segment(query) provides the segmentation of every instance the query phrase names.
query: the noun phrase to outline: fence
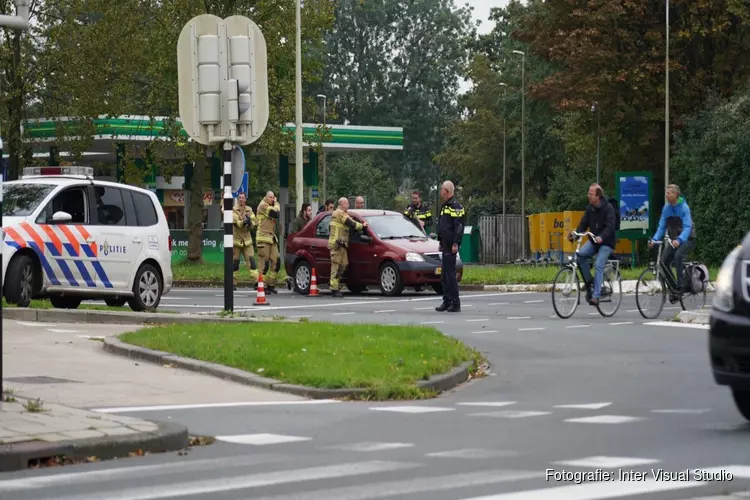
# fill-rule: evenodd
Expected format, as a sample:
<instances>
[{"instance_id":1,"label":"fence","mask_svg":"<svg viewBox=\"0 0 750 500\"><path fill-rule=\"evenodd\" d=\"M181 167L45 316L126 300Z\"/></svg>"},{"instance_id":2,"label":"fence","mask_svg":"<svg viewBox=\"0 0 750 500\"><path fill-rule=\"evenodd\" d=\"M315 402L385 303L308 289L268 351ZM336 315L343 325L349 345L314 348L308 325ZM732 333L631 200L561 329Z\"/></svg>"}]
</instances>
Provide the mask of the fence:
<instances>
[{"instance_id":1,"label":"fence","mask_svg":"<svg viewBox=\"0 0 750 500\"><path fill-rule=\"evenodd\" d=\"M522 241L524 218L520 215L505 215L505 227L503 227L503 215L483 215L479 217L479 225L482 244L481 264L501 264L514 261L522 257L523 249Z\"/></svg>"}]
</instances>

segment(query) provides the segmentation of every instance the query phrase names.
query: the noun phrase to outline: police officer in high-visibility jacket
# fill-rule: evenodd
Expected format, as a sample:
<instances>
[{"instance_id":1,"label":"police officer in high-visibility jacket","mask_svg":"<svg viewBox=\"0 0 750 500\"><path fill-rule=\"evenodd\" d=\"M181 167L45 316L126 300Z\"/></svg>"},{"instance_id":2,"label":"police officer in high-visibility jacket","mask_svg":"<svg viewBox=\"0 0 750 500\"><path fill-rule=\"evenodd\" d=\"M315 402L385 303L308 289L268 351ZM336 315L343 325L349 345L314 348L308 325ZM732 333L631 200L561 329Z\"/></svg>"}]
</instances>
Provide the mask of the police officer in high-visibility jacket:
<instances>
[{"instance_id":1,"label":"police officer in high-visibility jacket","mask_svg":"<svg viewBox=\"0 0 750 500\"><path fill-rule=\"evenodd\" d=\"M272 293L277 293L275 288L277 275L280 268L280 263L278 245L278 239L275 232L277 223L280 215L280 207L272 191L268 191L266 195L257 207L257 217L258 229L256 235L256 240L260 267L264 280L265 291Z\"/></svg>"},{"instance_id":2,"label":"police officer in high-visibility jacket","mask_svg":"<svg viewBox=\"0 0 750 500\"><path fill-rule=\"evenodd\" d=\"M443 302L435 311L461 312L456 272L456 262L464 227L464 207L454 198L454 184L450 181L446 181L441 186L440 195L442 202L438 224L438 237L443 264L441 276L441 281L443 289Z\"/></svg>"},{"instance_id":3,"label":"police officer in high-visibility jacket","mask_svg":"<svg viewBox=\"0 0 750 500\"><path fill-rule=\"evenodd\" d=\"M356 222L348 215L349 203L347 197L341 197L338 202L338 208L332 213L329 229L329 236L328 247L330 251L331 262L330 285L330 289L333 296L340 296L340 279L344 274L348 266L348 250L350 229L359 231L368 226L367 222L363 223Z\"/></svg>"},{"instance_id":4,"label":"police officer in high-visibility jacket","mask_svg":"<svg viewBox=\"0 0 750 500\"><path fill-rule=\"evenodd\" d=\"M246 205L246 197L245 193L239 193L236 204L233 209L233 241L234 279L234 286L237 287L237 275L240 265L240 256L242 256L249 270L251 284L257 285L258 277L257 263L254 254L252 236L250 231L257 223L255 215L250 207Z\"/></svg>"},{"instance_id":5,"label":"police officer in high-visibility jacket","mask_svg":"<svg viewBox=\"0 0 750 500\"><path fill-rule=\"evenodd\" d=\"M432 227L432 215L428 206L422 202L420 194L418 191L413 191L411 199L411 203L403 213L407 217L410 219L427 234L429 235Z\"/></svg>"}]
</instances>

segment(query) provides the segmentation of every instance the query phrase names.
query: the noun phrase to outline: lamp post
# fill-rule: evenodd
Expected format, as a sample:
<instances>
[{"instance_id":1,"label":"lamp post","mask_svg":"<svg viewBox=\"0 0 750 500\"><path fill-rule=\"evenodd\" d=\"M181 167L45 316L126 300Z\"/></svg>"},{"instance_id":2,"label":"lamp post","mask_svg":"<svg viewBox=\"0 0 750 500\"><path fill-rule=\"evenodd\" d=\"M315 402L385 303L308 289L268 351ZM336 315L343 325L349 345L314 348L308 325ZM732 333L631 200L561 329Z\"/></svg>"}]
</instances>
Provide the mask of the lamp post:
<instances>
[{"instance_id":1,"label":"lamp post","mask_svg":"<svg viewBox=\"0 0 750 500\"><path fill-rule=\"evenodd\" d=\"M326 152L323 148L322 155L322 171L323 177L321 198L325 201L327 195L326 184ZM318 94L316 98L322 98L323 102L323 124L325 129L326 123L326 117L327 113L326 106L327 96L323 94Z\"/></svg>"},{"instance_id":2,"label":"lamp post","mask_svg":"<svg viewBox=\"0 0 750 500\"><path fill-rule=\"evenodd\" d=\"M665 150L665 169L664 173L665 177L665 200L666 198L666 187L669 183L669 142L670 132L669 109L670 98L669 93L669 35L670 31L669 14L669 0L666 0L666 54L665 69L666 73L665 80Z\"/></svg>"},{"instance_id":3,"label":"lamp post","mask_svg":"<svg viewBox=\"0 0 750 500\"><path fill-rule=\"evenodd\" d=\"M301 211L303 200L303 166L304 162L303 153L302 112L301 53L301 0L296 0L296 152L295 156L296 190L296 214Z\"/></svg>"},{"instance_id":4,"label":"lamp post","mask_svg":"<svg viewBox=\"0 0 750 500\"><path fill-rule=\"evenodd\" d=\"M597 115L596 140L597 145L596 156L596 179L597 184L600 184L600 109L598 105L598 101L596 100L592 106L592 112L595 112Z\"/></svg>"},{"instance_id":5,"label":"lamp post","mask_svg":"<svg viewBox=\"0 0 750 500\"><path fill-rule=\"evenodd\" d=\"M522 244L523 246L522 255L525 260L526 255L527 225L526 221L525 200L525 52L514 49L513 53L522 56L522 83L521 87L522 91L522 123L521 127L522 135L522 150L521 154L522 158L521 202L522 206Z\"/></svg>"},{"instance_id":6,"label":"lamp post","mask_svg":"<svg viewBox=\"0 0 750 500\"><path fill-rule=\"evenodd\" d=\"M502 217L503 237L502 244L503 258L507 258L506 251L506 238L507 234L506 223L506 112L507 84L500 82L499 85L502 86L504 91L503 96L503 174Z\"/></svg>"}]
</instances>

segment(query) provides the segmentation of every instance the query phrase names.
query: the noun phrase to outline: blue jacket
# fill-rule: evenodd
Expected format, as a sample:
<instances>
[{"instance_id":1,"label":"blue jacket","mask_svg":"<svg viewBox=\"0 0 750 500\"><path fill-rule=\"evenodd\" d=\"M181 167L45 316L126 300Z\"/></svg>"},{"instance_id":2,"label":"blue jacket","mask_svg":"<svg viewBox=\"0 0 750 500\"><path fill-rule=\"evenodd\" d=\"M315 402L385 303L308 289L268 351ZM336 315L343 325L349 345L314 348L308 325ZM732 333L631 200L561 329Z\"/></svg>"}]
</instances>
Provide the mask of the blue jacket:
<instances>
[{"instance_id":1,"label":"blue jacket","mask_svg":"<svg viewBox=\"0 0 750 500\"><path fill-rule=\"evenodd\" d=\"M665 229L673 240L678 240L682 245L689 239L695 238L695 229L689 207L684 197L680 195L675 206L666 203L663 209L657 230L653 237L653 241L660 241L664 237Z\"/></svg>"}]
</instances>

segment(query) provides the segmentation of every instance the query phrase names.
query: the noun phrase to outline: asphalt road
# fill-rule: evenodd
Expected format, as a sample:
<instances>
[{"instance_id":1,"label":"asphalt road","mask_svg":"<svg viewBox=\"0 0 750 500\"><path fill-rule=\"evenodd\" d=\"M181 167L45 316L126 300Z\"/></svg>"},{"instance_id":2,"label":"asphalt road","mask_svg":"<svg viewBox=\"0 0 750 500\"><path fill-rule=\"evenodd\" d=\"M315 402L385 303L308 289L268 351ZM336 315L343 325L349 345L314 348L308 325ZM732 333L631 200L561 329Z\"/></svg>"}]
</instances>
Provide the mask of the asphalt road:
<instances>
[{"instance_id":1,"label":"asphalt road","mask_svg":"<svg viewBox=\"0 0 750 500\"><path fill-rule=\"evenodd\" d=\"M181 456L174 453L72 467L0 475L0 498L125 499L129 500L158 498L351 500L375 498L407 498L419 500L506 500L632 498L647 500L692 498L750 489L750 426L737 414L727 389L714 385L707 362L706 332L704 328L642 320L630 295L614 318L604 318L586 304L569 320L554 319L549 294L464 293L462 314L435 313L440 297L425 293L393 299L379 297L301 297L283 293L269 296L271 307L253 307L254 292L237 299L236 308L267 314L334 320L356 329L356 322L431 324L485 352L492 365L492 374L434 400L413 402L321 402L313 404L273 401L237 401L233 404L202 403L165 406L94 408L99 411L183 422L195 433L219 436L216 443ZM177 290L162 307L194 312L222 306L221 290ZM691 480L696 470L712 475L718 481L653 481L652 470L674 474L687 471ZM619 475L632 470L646 472L645 477L620 479ZM589 473L582 484L576 484L574 473ZM664 321L677 313L676 309L663 312Z\"/></svg>"}]
</instances>

